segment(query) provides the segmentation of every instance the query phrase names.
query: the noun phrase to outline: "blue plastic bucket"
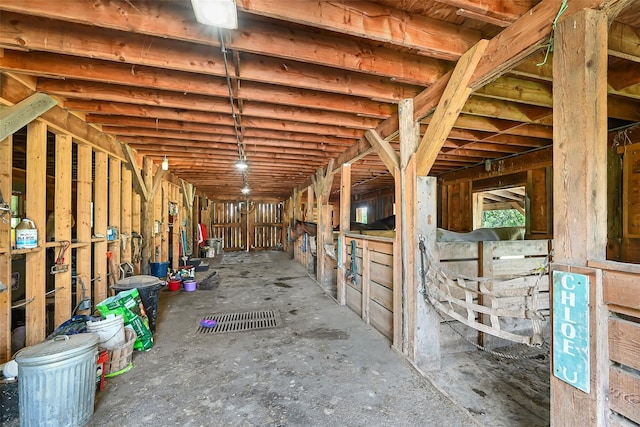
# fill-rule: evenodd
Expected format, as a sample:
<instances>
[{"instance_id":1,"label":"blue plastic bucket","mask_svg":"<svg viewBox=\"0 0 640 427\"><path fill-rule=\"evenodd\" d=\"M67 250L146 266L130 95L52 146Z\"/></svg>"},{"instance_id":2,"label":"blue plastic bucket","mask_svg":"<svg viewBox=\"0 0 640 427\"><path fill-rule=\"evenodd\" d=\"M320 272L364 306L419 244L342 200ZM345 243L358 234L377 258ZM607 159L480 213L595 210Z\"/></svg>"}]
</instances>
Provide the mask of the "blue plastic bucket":
<instances>
[{"instance_id":1,"label":"blue plastic bucket","mask_svg":"<svg viewBox=\"0 0 640 427\"><path fill-rule=\"evenodd\" d=\"M151 275L159 278L163 278L167 277L169 262L152 262L150 263Z\"/></svg>"}]
</instances>

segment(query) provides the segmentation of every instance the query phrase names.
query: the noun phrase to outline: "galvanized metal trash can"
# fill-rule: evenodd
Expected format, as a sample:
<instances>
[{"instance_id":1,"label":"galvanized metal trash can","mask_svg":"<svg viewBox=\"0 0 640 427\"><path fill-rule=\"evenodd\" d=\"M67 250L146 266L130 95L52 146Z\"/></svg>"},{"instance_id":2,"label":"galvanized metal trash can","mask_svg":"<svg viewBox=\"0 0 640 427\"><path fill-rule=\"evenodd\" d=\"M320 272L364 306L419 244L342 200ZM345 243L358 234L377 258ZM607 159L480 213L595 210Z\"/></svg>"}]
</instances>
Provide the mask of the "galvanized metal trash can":
<instances>
[{"instance_id":1,"label":"galvanized metal trash can","mask_svg":"<svg viewBox=\"0 0 640 427\"><path fill-rule=\"evenodd\" d=\"M24 349L17 354L15 359L18 364L19 392L19 410L21 427L42 426L84 426L94 413L96 366L99 336L92 333L74 335L61 335L46 341Z\"/></svg>"}]
</instances>

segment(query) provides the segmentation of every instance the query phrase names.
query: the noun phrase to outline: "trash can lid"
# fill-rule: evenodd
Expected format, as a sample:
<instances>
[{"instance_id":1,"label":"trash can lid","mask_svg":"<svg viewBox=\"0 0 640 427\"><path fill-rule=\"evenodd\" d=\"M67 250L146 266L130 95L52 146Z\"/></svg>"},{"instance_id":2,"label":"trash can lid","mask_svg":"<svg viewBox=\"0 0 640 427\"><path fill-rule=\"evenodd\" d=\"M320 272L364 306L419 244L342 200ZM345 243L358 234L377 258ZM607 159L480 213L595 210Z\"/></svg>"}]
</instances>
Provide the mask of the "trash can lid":
<instances>
[{"instance_id":1,"label":"trash can lid","mask_svg":"<svg viewBox=\"0 0 640 427\"><path fill-rule=\"evenodd\" d=\"M161 284L163 283L158 277L147 275L135 275L137 276L132 276L122 279L115 283L112 287L113 289L124 290L154 286Z\"/></svg>"},{"instance_id":2,"label":"trash can lid","mask_svg":"<svg viewBox=\"0 0 640 427\"><path fill-rule=\"evenodd\" d=\"M89 333L82 333L71 335L59 335L50 340L25 348L17 353L15 359L18 365L40 365L47 364L67 359L78 354L81 354L96 348L100 338L99 334Z\"/></svg>"}]
</instances>

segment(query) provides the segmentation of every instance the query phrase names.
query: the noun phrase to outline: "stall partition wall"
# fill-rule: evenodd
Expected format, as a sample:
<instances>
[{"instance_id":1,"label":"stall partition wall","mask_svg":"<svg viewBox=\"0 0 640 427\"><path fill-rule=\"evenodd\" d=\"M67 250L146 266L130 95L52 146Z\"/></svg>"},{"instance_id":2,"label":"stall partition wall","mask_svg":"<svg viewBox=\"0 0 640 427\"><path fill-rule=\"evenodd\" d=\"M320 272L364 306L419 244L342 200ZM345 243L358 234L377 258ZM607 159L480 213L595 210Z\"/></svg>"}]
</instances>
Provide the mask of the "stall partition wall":
<instances>
[{"instance_id":1,"label":"stall partition wall","mask_svg":"<svg viewBox=\"0 0 640 427\"><path fill-rule=\"evenodd\" d=\"M13 247L11 236L11 221L0 221L0 281L7 286L0 294L0 362L11 358L11 333L20 323L25 325L26 345L32 345L41 341L58 325L71 317L72 313L85 314L96 304L111 294L110 286L122 276L120 264L131 263L136 273L140 272L139 240L134 247L132 236L141 234L141 196L135 189L135 171L118 156L74 138L40 121L34 121L0 143L0 188L4 198L10 201L12 193L18 194L21 200L15 213L16 220L27 217L35 222L38 232L37 248L19 249ZM164 181L158 191L164 197L155 197L154 219L158 225L151 240L156 247L158 256L166 260L169 251L168 200L176 203L180 221L183 210L182 196L177 185ZM55 219L47 234L47 218Z\"/></svg>"}]
</instances>

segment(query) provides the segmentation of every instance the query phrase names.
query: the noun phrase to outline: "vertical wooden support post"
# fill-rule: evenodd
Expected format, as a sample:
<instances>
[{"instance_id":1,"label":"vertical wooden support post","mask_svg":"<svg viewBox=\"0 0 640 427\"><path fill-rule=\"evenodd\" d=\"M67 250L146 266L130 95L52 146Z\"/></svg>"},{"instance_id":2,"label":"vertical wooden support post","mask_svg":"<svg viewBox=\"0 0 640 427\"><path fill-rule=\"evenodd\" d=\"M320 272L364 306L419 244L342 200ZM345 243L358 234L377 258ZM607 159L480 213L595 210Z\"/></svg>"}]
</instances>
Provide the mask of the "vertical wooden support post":
<instances>
[{"instance_id":1,"label":"vertical wooden support post","mask_svg":"<svg viewBox=\"0 0 640 427\"><path fill-rule=\"evenodd\" d=\"M141 197L138 193L134 192L132 194L132 217L131 221L132 233L135 232L141 235ZM140 274L140 260L135 258L132 251L132 261L134 266L134 270L135 274ZM133 245L132 250L133 252Z\"/></svg>"},{"instance_id":2,"label":"vertical wooden support post","mask_svg":"<svg viewBox=\"0 0 640 427\"><path fill-rule=\"evenodd\" d=\"M555 32L553 111L554 132L553 156L554 222L555 262L575 266L585 266L588 260L606 258L607 200L607 165L606 161L607 139L607 15L601 11L585 9L561 22ZM587 394L551 375L551 425L607 425L608 367L606 324L606 313L600 308L602 300L590 301L591 392Z\"/></svg>"},{"instance_id":3,"label":"vertical wooden support post","mask_svg":"<svg viewBox=\"0 0 640 427\"><path fill-rule=\"evenodd\" d=\"M409 299L412 292L411 287L415 285L414 269L416 250L412 245L417 241L415 225L416 169L414 154L420 141L419 126L414 120L414 110L413 99L404 99L399 102L398 111L399 121L400 155L400 171L396 185L396 241L394 245L394 341L396 349L400 350L407 356L413 353L413 326L415 313Z\"/></svg>"},{"instance_id":4,"label":"vertical wooden support post","mask_svg":"<svg viewBox=\"0 0 640 427\"><path fill-rule=\"evenodd\" d=\"M178 214L173 216L173 226L170 231L172 233L171 240L171 244L172 262L171 266L173 269L177 269L179 265L179 245L180 233L179 235L180 227L180 202L179 204L180 196L179 191L177 186L171 184L170 189L170 199L173 203L177 203L178 207Z\"/></svg>"},{"instance_id":5,"label":"vertical wooden support post","mask_svg":"<svg viewBox=\"0 0 640 427\"><path fill-rule=\"evenodd\" d=\"M346 305L346 271L347 267L346 254L346 243L344 233L350 231L351 194L351 164L343 164L341 168L340 207L340 232L337 251L338 251L337 296L337 300L340 305Z\"/></svg>"},{"instance_id":6,"label":"vertical wooden support post","mask_svg":"<svg viewBox=\"0 0 640 427\"><path fill-rule=\"evenodd\" d=\"M151 191L153 187L153 164L151 158L145 157L143 160L142 174L145 187L147 188L148 198L141 200L141 234L145 243L142 250L141 263L140 272L144 275L150 275L150 264L153 253L153 199L154 197Z\"/></svg>"},{"instance_id":7,"label":"vertical wooden support post","mask_svg":"<svg viewBox=\"0 0 640 427\"><path fill-rule=\"evenodd\" d=\"M54 209L55 221L55 242L65 241L71 242L72 213L71 209L72 191L72 139L70 135L57 134L55 148L55 205ZM72 308L71 293L71 275L72 251L68 247L64 255L64 264L68 265L68 271L54 274L55 304L54 322L56 327L70 318ZM55 247L51 249L57 254L62 248Z\"/></svg>"},{"instance_id":8,"label":"vertical wooden support post","mask_svg":"<svg viewBox=\"0 0 640 427\"><path fill-rule=\"evenodd\" d=\"M169 222L169 211L168 213L170 196L169 191L169 182L163 179L162 186L162 197L161 202L162 206L161 209L162 215L161 222L162 220L161 231L161 250L162 256L164 261L169 261L169 235L170 231L168 226ZM200 256L197 253L196 256Z\"/></svg>"},{"instance_id":9,"label":"vertical wooden support post","mask_svg":"<svg viewBox=\"0 0 640 427\"><path fill-rule=\"evenodd\" d=\"M38 238L38 250L26 253L26 272L25 276L26 300L30 302L26 306L26 345L31 346L45 339L46 333L46 277L48 273L46 269L46 252L44 245L46 238L46 171L47 149L47 127L44 122L34 121L27 126L27 162L26 185L26 217L34 221L37 228Z\"/></svg>"},{"instance_id":10,"label":"vertical wooden support post","mask_svg":"<svg viewBox=\"0 0 640 427\"><path fill-rule=\"evenodd\" d=\"M440 318L435 308L426 302L422 294L412 293L416 303L412 304L415 311L415 329L414 362L421 370L435 370L440 369ZM431 255L435 260L439 262L436 247L437 191L436 178L419 176L417 180L416 227L416 236L423 236L427 253ZM422 287L420 271L422 265L419 261L421 255L417 250L415 271L416 279L413 289L417 291L418 287ZM417 238L411 245L418 250L418 243Z\"/></svg>"},{"instance_id":11,"label":"vertical wooden support post","mask_svg":"<svg viewBox=\"0 0 640 427\"><path fill-rule=\"evenodd\" d=\"M116 158L109 158L109 193L108 204L109 208L108 215L108 225L117 228L119 234L121 231L121 168L121 161ZM121 260L121 248L120 239L119 237L109 243L109 249L112 253L112 263L115 275L115 281L119 281L120 273L119 267ZM107 297L107 290L96 287L96 298L98 301Z\"/></svg>"},{"instance_id":12,"label":"vertical wooden support post","mask_svg":"<svg viewBox=\"0 0 640 427\"><path fill-rule=\"evenodd\" d=\"M483 209L484 201L484 197L483 193L478 192L472 193L472 229L480 228L482 225Z\"/></svg>"},{"instance_id":13,"label":"vertical wooden support post","mask_svg":"<svg viewBox=\"0 0 640 427\"><path fill-rule=\"evenodd\" d=\"M0 282L6 286L6 290L0 293L0 363L4 363L11 358L11 305L12 301L11 294L11 240L10 236L11 230L11 224L0 220ZM0 141L0 190L6 203L10 204L12 191L12 135ZM9 221L10 213L7 213Z\"/></svg>"},{"instance_id":14,"label":"vertical wooden support post","mask_svg":"<svg viewBox=\"0 0 640 427\"><path fill-rule=\"evenodd\" d=\"M402 266L403 270L402 299L404 303L403 312L403 334L404 338L403 351L412 361L414 360L416 340L415 334L416 330L416 311L417 307L416 298L419 276L416 275L416 261L419 254L417 248L418 243L417 216L417 184L415 156L411 156L405 168L403 175L403 194L402 203L403 207L402 218Z\"/></svg>"},{"instance_id":15,"label":"vertical wooden support post","mask_svg":"<svg viewBox=\"0 0 640 427\"><path fill-rule=\"evenodd\" d=\"M82 279L87 290L82 290L80 286L82 282L78 282L77 295L80 296L83 291L86 297L90 298L92 289L93 288L95 304L101 302L101 298L108 296L110 283L115 283L117 277L112 275L108 266L107 251L112 250L108 246L107 238L108 216L108 191L109 187L108 174L108 158L107 153L100 151L95 151L94 156L93 214L94 222L94 234L103 236L95 239L93 261L94 265L93 269L95 277L101 277L105 280L96 280L91 287L91 269L78 274Z\"/></svg>"},{"instance_id":16,"label":"vertical wooden support post","mask_svg":"<svg viewBox=\"0 0 640 427\"><path fill-rule=\"evenodd\" d=\"M305 220L309 222L315 222L316 220L314 217L314 193L313 189L310 185L306 190L307 192L307 196L306 213Z\"/></svg>"},{"instance_id":17,"label":"vertical wooden support post","mask_svg":"<svg viewBox=\"0 0 640 427\"><path fill-rule=\"evenodd\" d=\"M333 205L321 205L321 214L322 222L319 226L317 236L317 253L319 270L318 271L318 275L319 281L323 288L327 289L331 288L333 279L333 263L330 257L324 253L324 242L333 243L333 230L332 223Z\"/></svg>"},{"instance_id":18,"label":"vertical wooden support post","mask_svg":"<svg viewBox=\"0 0 640 427\"><path fill-rule=\"evenodd\" d=\"M161 206L162 198L162 188L158 187L157 192L153 192L153 231L152 258L151 258L153 262L161 262L165 261L162 257L163 255L161 250L162 222ZM159 227L156 225L160 223ZM154 176L154 181L156 179Z\"/></svg>"},{"instance_id":19,"label":"vertical wooden support post","mask_svg":"<svg viewBox=\"0 0 640 427\"><path fill-rule=\"evenodd\" d=\"M186 225L185 229L187 240L186 247L183 248L184 255L189 254L192 247L193 239L193 218L195 190L192 184L183 181L182 184L183 193L186 210L183 217L182 216L183 222L186 218ZM182 220L180 226L182 228Z\"/></svg>"},{"instance_id":20,"label":"vertical wooden support post","mask_svg":"<svg viewBox=\"0 0 640 427\"><path fill-rule=\"evenodd\" d=\"M81 143L77 145L77 172L76 193L77 197L76 208L76 237L81 245L75 250L76 260L76 269L75 292L79 299L82 289L79 277L90 278L92 269L92 251L103 260L99 266L97 261L94 265L94 275L98 278L95 283L107 283L105 249L97 253L98 247L92 247L92 229L91 225L92 211L92 182L93 160L92 148L88 145ZM90 293L91 283L87 281L85 286ZM74 306L79 302L73 301ZM89 293L86 298L91 298Z\"/></svg>"},{"instance_id":21,"label":"vertical wooden support post","mask_svg":"<svg viewBox=\"0 0 640 427\"><path fill-rule=\"evenodd\" d=\"M131 262L131 252L132 216L132 171L125 165L121 165L121 215L120 222L121 244L121 262Z\"/></svg>"},{"instance_id":22,"label":"vertical wooden support post","mask_svg":"<svg viewBox=\"0 0 640 427\"><path fill-rule=\"evenodd\" d=\"M362 318L368 325L370 322L370 312L369 308L370 303L371 277L371 254L369 248L369 240L363 238L362 243L362 311Z\"/></svg>"}]
</instances>

